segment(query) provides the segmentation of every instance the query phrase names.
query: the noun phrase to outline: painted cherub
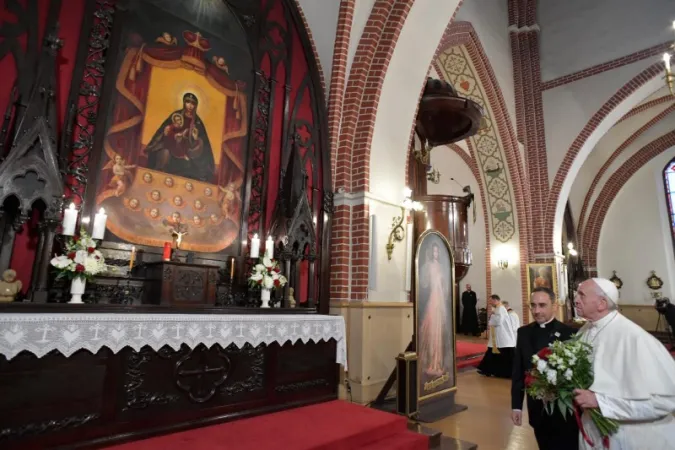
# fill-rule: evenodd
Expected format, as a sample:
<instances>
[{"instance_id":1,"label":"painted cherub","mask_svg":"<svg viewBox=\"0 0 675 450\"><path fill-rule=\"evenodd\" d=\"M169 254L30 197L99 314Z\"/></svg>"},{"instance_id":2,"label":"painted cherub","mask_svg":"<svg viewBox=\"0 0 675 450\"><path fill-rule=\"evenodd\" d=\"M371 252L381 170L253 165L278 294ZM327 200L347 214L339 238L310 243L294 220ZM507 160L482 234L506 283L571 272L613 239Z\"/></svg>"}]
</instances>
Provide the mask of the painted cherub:
<instances>
[{"instance_id":1,"label":"painted cherub","mask_svg":"<svg viewBox=\"0 0 675 450\"><path fill-rule=\"evenodd\" d=\"M236 219L235 210L236 205L235 200L239 200L239 189L242 185L243 179L242 179L229 183L226 187L219 186L219 189L223 195L220 196L219 203L221 210L221 214L223 218Z\"/></svg>"},{"instance_id":2,"label":"painted cherub","mask_svg":"<svg viewBox=\"0 0 675 450\"><path fill-rule=\"evenodd\" d=\"M119 197L123 195L127 187L131 182L131 174L130 169L133 169L137 167L136 165L128 165L120 154L114 154L111 160L102 170L112 169L113 175L108 186L115 189L115 196Z\"/></svg>"}]
</instances>

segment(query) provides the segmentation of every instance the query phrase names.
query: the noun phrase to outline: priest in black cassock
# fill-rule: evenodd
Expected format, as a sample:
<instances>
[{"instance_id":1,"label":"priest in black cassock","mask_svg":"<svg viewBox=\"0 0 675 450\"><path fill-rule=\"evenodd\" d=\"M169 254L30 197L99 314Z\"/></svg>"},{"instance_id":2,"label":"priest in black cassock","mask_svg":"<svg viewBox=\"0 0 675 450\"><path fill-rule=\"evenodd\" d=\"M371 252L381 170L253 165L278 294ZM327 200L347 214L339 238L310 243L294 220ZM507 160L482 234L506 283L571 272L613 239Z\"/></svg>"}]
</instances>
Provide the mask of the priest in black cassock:
<instances>
[{"instance_id":1,"label":"priest in black cassock","mask_svg":"<svg viewBox=\"0 0 675 450\"><path fill-rule=\"evenodd\" d=\"M463 308L461 324L461 330L463 334L478 336L480 335L477 312L476 308L477 304L477 298L476 294L472 289L470 284L466 284L466 291L462 293L461 301Z\"/></svg>"},{"instance_id":2,"label":"priest in black cassock","mask_svg":"<svg viewBox=\"0 0 675 450\"><path fill-rule=\"evenodd\" d=\"M535 321L518 329L516 347L513 362L511 399L512 407L512 421L517 426L522 426L522 412L525 394L525 373L533 367L532 356L557 340L567 340L577 331L555 319L556 306L555 295L552 290L546 287L536 287L531 295L530 308ZM563 417L557 408L552 416L544 411L543 401L527 396L527 406L529 423L534 430L539 449L544 450L579 450L579 431L575 418L571 416Z\"/></svg>"}]
</instances>

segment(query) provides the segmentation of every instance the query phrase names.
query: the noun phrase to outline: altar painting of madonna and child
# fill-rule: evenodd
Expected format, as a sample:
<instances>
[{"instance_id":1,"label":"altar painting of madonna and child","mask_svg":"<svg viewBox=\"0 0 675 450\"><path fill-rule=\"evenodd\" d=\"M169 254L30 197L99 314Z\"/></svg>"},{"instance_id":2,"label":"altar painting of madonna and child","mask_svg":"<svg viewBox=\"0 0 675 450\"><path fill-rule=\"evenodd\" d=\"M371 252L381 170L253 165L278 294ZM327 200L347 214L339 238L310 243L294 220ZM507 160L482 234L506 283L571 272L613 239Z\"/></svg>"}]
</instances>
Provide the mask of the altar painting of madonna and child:
<instances>
[{"instance_id":1,"label":"altar painting of madonna and child","mask_svg":"<svg viewBox=\"0 0 675 450\"><path fill-rule=\"evenodd\" d=\"M181 249L215 253L237 244L239 236L248 138L249 103L253 69L244 34L226 7L207 17L190 16L190 8L180 1L157 1L162 9L148 1L139 2L124 27L116 72L111 75L115 80L107 111L107 121L96 191L96 208L104 207L108 215L107 228L119 239L140 245L161 246L172 239L172 231L184 231Z\"/></svg>"}]
</instances>

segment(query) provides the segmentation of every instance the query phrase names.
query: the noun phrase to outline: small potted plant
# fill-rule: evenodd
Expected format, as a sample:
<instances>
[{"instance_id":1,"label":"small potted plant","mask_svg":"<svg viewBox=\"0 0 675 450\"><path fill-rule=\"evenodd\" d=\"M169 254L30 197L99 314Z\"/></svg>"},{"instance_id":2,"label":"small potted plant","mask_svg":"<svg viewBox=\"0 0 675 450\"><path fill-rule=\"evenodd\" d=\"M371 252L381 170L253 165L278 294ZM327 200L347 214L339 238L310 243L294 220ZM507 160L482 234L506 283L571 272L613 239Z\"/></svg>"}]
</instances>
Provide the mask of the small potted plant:
<instances>
[{"instance_id":1,"label":"small potted plant","mask_svg":"<svg viewBox=\"0 0 675 450\"><path fill-rule=\"evenodd\" d=\"M287 279L282 275L277 261L265 256L252 269L251 274L248 279L250 287L255 288L260 288L261 292L262 308L270 308L269 302L272 289L283 287L287 283Z\"/></svg>"},{"instance_id":2,"label":"small potted plant","mask_svg":"<svg viewBox=\"0 0 675 450\"><path fill-rule=\"evenodd\" d=\"M69 238L65 245L65 254L54 257L51 261L51 265L56 269L57 274L56 280L65 278L71 280L71 299L68 303L79 304L83 304L82 295L84 294L87 280L91 280L96 275L106 270L105 260L101 252L96 249L96 242L82 229L78 236L74 236Z\"/></svg>"}]
</instances>

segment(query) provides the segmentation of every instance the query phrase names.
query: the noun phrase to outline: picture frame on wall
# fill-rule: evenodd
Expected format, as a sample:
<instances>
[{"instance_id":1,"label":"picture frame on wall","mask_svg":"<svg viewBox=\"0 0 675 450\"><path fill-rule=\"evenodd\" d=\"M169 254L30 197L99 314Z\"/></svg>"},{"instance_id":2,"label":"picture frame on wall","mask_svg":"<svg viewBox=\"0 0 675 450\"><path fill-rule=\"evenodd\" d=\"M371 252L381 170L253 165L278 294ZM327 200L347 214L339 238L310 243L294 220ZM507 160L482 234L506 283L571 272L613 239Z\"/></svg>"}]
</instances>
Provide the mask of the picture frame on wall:
<instances>
[{"instance_id":1,"label":"picture frame on wall","mask_svg":"<svg viewBox=\"0 0 675 450\"><path fill-rule=\"evenodd\" d=\"M554 294L558 295L558 287L556 269L556 265L553 263L534 263L530 264L527 264L527 286L528 284L527 293L529 298L535 288L540 287L546 287L553 290Z\"/></svg>"},{"instance_id":2,"label":"picture frame on wall","mask_svg":"<svg viewBox=\"0 0 675 450\"><path fill-rule=\"evenodd\" d=\"M457 370L455 358L455 342L456 338L455 319L455 293L454 255L448 240L437 230L427 230L418 238L415 261L415 288L416 346L418 357L418 389L420 401L456 391Z\"/></svg>"}]
</instances>

